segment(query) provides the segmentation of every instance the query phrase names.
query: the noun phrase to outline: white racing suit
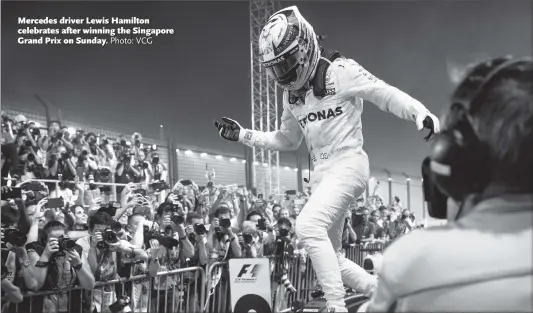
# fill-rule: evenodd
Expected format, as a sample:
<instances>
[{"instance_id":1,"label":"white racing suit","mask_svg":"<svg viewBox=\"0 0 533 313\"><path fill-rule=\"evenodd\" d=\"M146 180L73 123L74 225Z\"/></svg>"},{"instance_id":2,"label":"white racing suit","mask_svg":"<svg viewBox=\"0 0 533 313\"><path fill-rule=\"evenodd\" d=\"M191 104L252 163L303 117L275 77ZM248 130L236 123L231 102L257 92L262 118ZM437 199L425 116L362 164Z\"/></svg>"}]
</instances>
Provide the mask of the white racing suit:
<instances>
[{"instance_id":1,"label":"white racing suit","mask_svg":"<svg viewBox=\"0 0 533 313\"><path fill-rule=\"evenodd\" d=\"M363 99L372 102L382 110L390 112L403 119L415 121L417 116L429 112L421 103L398 89L389 85L373 76L352 59L338 58L329 65L326 74L326 97L316 98L311 89L306 93L305 98L296 101L285 91L283 98L284 110L281 119L281 126L278 131L268 132L240 129L239 141L249 146L281 151L297 149L304 136L314 165L314 171L311 177L313 193L298 217L296 225L296 233L308 253L329 305L336 307L344 307L345 290L342 282L362 293L371 294L376 284L376 278L351 261L341 256L341 240L345 213L349 205L365 191L369 177L369 163L367 154L363 151L363 141L361 117L363 109Z\"/></svg>"}]
</instances>

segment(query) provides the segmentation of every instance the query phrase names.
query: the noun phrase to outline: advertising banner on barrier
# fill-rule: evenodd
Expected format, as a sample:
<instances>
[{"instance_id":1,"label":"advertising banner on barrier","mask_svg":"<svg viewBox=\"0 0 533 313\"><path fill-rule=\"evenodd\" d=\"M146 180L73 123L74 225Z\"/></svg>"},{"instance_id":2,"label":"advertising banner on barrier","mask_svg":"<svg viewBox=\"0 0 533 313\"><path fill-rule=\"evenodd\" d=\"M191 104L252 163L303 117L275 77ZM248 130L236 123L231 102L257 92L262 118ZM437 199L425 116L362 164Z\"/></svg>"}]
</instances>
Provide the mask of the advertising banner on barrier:
<instances>
[{"instance_id":1,"label":"advertising banner on barrier","mask_svg":"<svg viewBox=\"0 0 533 313\"><path fill-rule=\"evenodd\" d=\"M272 312L271 298L271 285L269 260L265 258L258 258L254 259L229 259L230 282L231 298L232 312L239 313L254 311L258 313L268 313Z\"/></svg>"}]
</instances>

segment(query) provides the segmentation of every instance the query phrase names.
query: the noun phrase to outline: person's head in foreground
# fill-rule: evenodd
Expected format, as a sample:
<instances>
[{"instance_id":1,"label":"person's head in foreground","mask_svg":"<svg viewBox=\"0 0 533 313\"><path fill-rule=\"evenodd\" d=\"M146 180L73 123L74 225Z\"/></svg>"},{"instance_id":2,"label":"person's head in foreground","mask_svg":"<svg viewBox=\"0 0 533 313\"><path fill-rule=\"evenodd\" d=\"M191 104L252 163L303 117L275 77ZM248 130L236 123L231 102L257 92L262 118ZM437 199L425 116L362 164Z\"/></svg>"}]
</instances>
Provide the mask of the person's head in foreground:
<instances>
[{"instance_id":1,"label":"person's head in foreground","mask_svg":"<svg viewBox=\"0 0 533 313\"><path fill-rule=\"evenodd\" d=\"M531 193L533 189L533 69L531 59L496 58L476 65L469 72L464 80L459 84L452 97L452 104L448 112L443 118L444 131L437 137L433 144L432 152L426 162L430 179L444 195L460 205L472 194L479 194L481 198L489 198L510 193ZM464 212L447 212L454 219ZM439 218L444 218L446 214L441 210Z\"/></svg>"}]
</instances>

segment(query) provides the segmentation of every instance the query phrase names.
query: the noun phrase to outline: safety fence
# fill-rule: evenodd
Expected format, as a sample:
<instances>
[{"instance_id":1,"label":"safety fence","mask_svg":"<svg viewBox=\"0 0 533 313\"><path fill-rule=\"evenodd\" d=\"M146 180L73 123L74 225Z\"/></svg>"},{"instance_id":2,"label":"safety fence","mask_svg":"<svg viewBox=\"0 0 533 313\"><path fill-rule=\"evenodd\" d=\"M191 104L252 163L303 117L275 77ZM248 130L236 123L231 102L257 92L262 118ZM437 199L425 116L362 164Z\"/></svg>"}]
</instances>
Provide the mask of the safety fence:
<instances>
[{"instance_id":1,"label":"safety fence","mask_svg":"<svg viewBox=\"0 0 533 313\"><path fill-rule=\"evenodd\" d=\"M205 271L200 267L192 267L157 273L157 277L152 277L147 274L139 275L102 282L98 282L93 290L89 291L76 288L62 288L54 285L53 290L33 293L29 292L25 295L25 301L17 305L13 304L4 306L2 312L17 313L58 313L62 312L77 313L109 313L113 312L168 313L181 312L185 313L194 312L216 313L231 312L231 295L228 262L215 262ZM303 259L296 255L290 258L285 278L295 287L292 291L274 277L276 273L272 272L272 290L274 311L276 312L290 308L295 301L307 302L312 299L312 294L319 288L313 268L308 258ZM354 245L345 250L345 256L362 267L366 257L382 251L383 243L367 243L362 245ZM276 261L272 258L271 263Z\"/></svg>"}]
</instances>

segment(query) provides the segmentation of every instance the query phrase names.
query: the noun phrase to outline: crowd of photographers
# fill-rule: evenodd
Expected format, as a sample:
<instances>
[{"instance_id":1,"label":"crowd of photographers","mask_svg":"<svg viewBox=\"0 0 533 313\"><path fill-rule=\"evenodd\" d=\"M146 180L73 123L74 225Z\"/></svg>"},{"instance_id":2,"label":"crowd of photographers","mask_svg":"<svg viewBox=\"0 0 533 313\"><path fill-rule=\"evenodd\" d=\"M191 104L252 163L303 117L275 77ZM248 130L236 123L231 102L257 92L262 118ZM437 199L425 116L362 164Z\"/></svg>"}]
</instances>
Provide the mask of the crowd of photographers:
<instances>
[{"instance_id":1,"label":"crowd of photographers","mask_svg":"<svg viewBox=\"0 0 533 313\"><path fill-rule=\"evenodd\" d=\"M2 176L2 312L49 312L100 312L121 311L131 301L135 302L136 311L149 312L171 310L172 301L160 302L170 297L170 290L178 284L196 285L197 276L163 280L158 274L180 268L201 267L207 270L213 263L235 258L261 258L291 254L291 259L299 260L301 269L305 269L306 254L294 234L295 221L310 194L310 189L303 193L288 191L280 198L253 193L240 185L221 186L216 184L213 172L203 187L190 180L181 180L171 187L167 184L166 166L160 162L155 147L144 148L139 134L134 134L130 142L120 137L115 143L105 137L79 131L74 136L57 122L51 122L45 133L20 115L11 118L3 113ZM406 209L402 209L398 198L387 208L380 197L370 197L367 201L359 198L347 213L343 240L345 248L361 243L378 241L386 243L415 228L415 217ZM153 284L137 284L128 291L107 286L94 290L95 283L148 274ZM93 292L72 296L59 292L41 296L23 297L27 293L42 291L65 291L76 287ZM112 197L109 186L101 183L114 182L126 184ZM287 288L292 288L283 271L276 280ZM188 308L200 308L199 298L189 297ZM39 182L34 179L56 179L60 184ZM221 278L220 285L227 284L227 279Z\"/></svg>"}]
</instances>

